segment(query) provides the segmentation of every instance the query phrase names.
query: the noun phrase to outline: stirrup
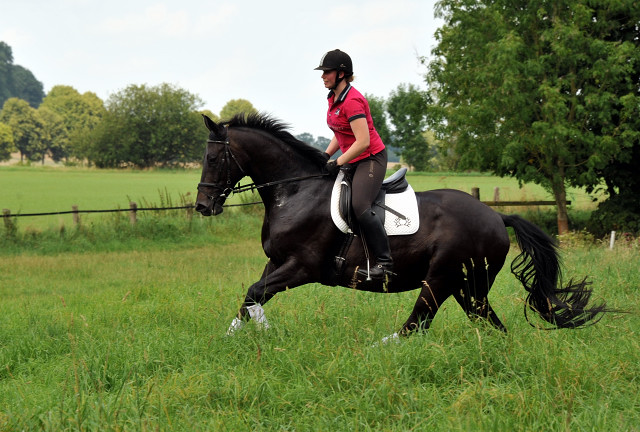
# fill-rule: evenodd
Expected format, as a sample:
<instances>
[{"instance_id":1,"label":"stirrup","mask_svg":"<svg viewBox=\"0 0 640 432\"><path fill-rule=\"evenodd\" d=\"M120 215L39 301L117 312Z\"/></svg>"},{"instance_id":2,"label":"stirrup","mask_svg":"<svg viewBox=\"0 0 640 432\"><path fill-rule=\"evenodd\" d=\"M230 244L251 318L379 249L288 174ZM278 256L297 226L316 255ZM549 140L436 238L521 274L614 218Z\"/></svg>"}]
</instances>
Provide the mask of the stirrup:
<instances>
[{"instance_id":1,"label":"stirrup","mask_svg":"<svg viewBox=\"0 0 640 432\"><path fill-rule=\"evenodd\" d=\"M389 281L393 276L397 276L397 274L391 271L392 265L391 263L387 264L382 264L376 263L374 267L365 269L359 268L357 272L361 275L367 278L367 280L385 281Z\"/></svg>"}]
</instances>

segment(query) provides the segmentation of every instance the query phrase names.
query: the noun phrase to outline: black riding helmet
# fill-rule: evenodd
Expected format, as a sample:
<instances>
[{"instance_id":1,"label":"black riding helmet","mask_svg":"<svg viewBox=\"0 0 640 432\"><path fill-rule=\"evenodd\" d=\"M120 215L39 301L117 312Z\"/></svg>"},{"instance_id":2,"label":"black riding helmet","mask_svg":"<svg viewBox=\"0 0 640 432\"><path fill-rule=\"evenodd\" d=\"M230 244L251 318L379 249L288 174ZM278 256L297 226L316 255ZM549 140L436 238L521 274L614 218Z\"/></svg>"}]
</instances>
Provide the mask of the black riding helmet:
<instances>
[{"instance_id":1,"label":"black riding helmet","mask_svg":"<svg viewBox=\"0 0 640 432\"><path fill-rule=\"evenodd\" d=\"M348 54L338 49L335 49L324 54L320 61L320 65L313 70L331 71L335 70L338 72L344 72L344 78L336 78L336 87L345 78L352 76L353 74L352 60Z\"/></svg>"}]
</instances>

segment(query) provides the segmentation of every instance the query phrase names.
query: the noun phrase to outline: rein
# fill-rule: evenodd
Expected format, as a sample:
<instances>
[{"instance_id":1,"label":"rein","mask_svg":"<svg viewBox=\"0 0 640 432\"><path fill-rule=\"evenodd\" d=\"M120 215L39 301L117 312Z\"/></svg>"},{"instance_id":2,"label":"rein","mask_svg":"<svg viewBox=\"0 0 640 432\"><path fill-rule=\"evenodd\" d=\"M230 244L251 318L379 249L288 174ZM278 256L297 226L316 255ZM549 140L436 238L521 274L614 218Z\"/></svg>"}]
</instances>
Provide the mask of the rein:
<instances>
[{"instance_id":1,"label":"rein","mask_svg":"<svg viewBox=\"0 0 640 432\"><path fill-rule=\"evenodd\" d=\"M328 173L326 173L289 178L260 184L251 183L247 185L240 185L231 187L230 173L230 169L227 167L227 182L226 187L218 197L228 198L232 193L240 193L255 190L272 186L310 179L324 177L328 175ZM231 151L229 139L228 136L225 141L217 140L208 140L207 143L219 144L225 146L225 161L232 159L236 164L244 176L247 174ZM200 182L198 185L198 190L202 187L212 187L219 188L219 184L212 183ZM211 200L212 196L208 196Z\"/></svg>"}]
</instances>

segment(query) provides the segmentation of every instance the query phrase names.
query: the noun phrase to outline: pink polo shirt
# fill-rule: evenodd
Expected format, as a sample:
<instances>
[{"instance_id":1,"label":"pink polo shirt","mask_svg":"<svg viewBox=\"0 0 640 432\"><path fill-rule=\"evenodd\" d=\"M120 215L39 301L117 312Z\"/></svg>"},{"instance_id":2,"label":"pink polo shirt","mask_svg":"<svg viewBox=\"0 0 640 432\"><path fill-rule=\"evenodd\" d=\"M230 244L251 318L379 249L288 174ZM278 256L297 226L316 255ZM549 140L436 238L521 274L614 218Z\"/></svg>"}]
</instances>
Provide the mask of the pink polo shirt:
<instances>
[{"instance_id":1,"label":"pink polo shirt","mask_svg":"<svg viewBox=\"0 0 640 432\"><path fill-rule=\"evenodd\" d=\"M349 84L336 100L333 92L329 92L328 101L327 124L334 133L342 153L345 153L355 141L355 136L351 128L350 122L359 118L366 118L368 126L370 138L370 142L369 147L360 155L349 162L353 163L378 153L384 150L385 146L375 128L373 122L367 100L363 95Z\"/></svg>"}]
</instances>

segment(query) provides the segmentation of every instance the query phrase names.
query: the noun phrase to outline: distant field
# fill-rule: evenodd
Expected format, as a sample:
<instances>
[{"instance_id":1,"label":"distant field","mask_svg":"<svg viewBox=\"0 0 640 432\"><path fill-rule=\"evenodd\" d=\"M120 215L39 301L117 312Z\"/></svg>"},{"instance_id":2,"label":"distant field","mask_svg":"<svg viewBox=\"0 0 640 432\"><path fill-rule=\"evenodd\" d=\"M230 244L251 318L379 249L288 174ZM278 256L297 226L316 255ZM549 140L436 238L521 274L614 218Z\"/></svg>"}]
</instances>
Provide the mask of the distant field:
<instances>
[{"instance_id":1,"label":"distant field","mask_svg":"<svg viewBox=\"0 0 640 432\"><path fill-rule=\"evenodd\" d=\"M10 209L12 213L34 213L72 210L71 205L78 205L80 210L128 208L130 201L136 201L140 207L146 202L161 205L161 197L171 199L175 205L180 205L181 196L192 202L200 176L200 170L152 170L146 171L81 169L83 168L0 166L0 208ZM470 193L473 187L479 187L481 200L493 200L494 187L499 187L501 200L552 200L551 196L542 187L530 184L520 188L515 179L476 174L410 174L408 178L415 191L444 188L458 189ZM72 216L32 217L20 219L20 227L32 226L42 228L71 222ZM569 196L574 208L587 209L595 207L588 195L581 190L571 190ZM228 203L238 202L240 198L235 195ZM90 220L101 215L82 215Z\"/></svg>"}]
</instances>

